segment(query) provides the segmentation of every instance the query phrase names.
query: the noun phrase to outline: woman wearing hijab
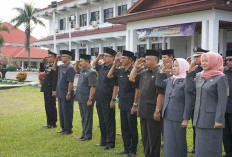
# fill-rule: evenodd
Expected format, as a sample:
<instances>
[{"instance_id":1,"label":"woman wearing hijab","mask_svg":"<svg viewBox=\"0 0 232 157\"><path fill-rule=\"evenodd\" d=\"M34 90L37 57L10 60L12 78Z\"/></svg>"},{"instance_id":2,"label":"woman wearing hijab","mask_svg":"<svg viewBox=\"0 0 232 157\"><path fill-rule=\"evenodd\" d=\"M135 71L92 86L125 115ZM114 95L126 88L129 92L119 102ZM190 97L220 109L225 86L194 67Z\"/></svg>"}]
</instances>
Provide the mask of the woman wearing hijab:
<instances>
[{"instance_id":1,"label":"woman wearing hijab","mask_svg":"<svg viewBox=\"0 0 232 157\"><path fill-rule=\"evenodd\" d=\"M201 55L201 60L203 71L195 76L193 72L196 67L193 62L190 68L186 80L186 88L188 91L196 94L195 108L193 120L193 124L196 129L196 148L195 157L222 157L222 142L224 122L224 116L226 107L227 99L228 82L227 78L223 73L223 59L218 53L209 52Z\"/></svg>"},{"instance_id":2,"label":"woman wearing hijab","mask_svg":"<svg viewBox=\"0 0 232 157\"><path fill-rule=\"evenodd\" d=\"M186 79L186 72L189 68L189 63L185 59L179 58L175 58L173 62L172 68L173 76L167 79L167 75L165 71L170 65L165 66L157 76L156 85L161 88L165 88L165 97L164 104L162 112L162 116L164 119L164 157L187 157L187 151L186 132L186 128L188 124L188 120L190 119L192 112L192 105L193 95L185 90Z\"/></svg>"}]
</instances>

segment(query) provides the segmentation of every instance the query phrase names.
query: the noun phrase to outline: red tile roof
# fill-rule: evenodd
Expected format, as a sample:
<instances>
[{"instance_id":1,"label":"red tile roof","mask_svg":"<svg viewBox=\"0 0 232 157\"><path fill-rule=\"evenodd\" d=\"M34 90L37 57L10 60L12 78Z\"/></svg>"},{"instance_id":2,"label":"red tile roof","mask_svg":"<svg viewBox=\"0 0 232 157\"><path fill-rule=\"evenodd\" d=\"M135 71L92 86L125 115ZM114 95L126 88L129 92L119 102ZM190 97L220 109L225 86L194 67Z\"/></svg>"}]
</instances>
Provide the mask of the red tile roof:
<instances>
[{"instance_id":1,"label":"red tile roof","mask_svg":"<svg viewBox=\"0 0 232 157\"><path fill-rule=\"evenodd\" d=\"M3 23L2 24L2 25L7 26L10 31L10 33L4 31L0 31L0 34L3 36L6 43L13 43L24 44L25 42L26 36L24 32L24 31L21 30L17 28L14 28L14 26L12 24L5 22ZM37 40L37 39L32 36L31 35L30 41L31 43Z\"/></svg>"},{"instance_id":2,"label":"red tile roof","mask_svg":"<svg viewBox=\"0 0 232 157\"><path fill-rule=\"evenodd\" d=\"M25 47L19 46L3 46L2 49L2 55L4 56L8 56L14 58L28 58L28 55L26 50ZM31 47L31 59L40 59L44 58L47 54L47 50L46 49L42 49L38 47Z\"/></svg>"}]
</instances>

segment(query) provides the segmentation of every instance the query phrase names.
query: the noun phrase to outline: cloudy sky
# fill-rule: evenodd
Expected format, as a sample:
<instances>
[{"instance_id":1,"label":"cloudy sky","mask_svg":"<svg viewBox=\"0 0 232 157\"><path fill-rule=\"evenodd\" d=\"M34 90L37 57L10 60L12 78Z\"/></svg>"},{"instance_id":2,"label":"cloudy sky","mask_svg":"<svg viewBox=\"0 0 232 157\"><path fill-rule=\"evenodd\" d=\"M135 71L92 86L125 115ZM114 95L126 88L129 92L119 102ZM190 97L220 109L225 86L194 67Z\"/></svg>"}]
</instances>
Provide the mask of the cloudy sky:
<instances>
[{"instance_id":1,"label":"cloudy sky","mask_svg":"<svg viewBox=\"0 0 232 157\"><path fill-rule=\"evenodd\" d=\"M44 8L48 6L53 0L1 0L0 11L0 20L3 22L8 22L17 15L17 12L12 8L19 7L23 7L25 2L31 3L32 2L36 8ZM42 38L43 37L47 36L48 30L45 26L45 28L40 26L35 26L35 28L32 33L32 35L38 39ZM46 26L48 25L48 22L44 20L43 20ZM23 26L19 27L23 30Z\"/></svg>"}]
</instances>

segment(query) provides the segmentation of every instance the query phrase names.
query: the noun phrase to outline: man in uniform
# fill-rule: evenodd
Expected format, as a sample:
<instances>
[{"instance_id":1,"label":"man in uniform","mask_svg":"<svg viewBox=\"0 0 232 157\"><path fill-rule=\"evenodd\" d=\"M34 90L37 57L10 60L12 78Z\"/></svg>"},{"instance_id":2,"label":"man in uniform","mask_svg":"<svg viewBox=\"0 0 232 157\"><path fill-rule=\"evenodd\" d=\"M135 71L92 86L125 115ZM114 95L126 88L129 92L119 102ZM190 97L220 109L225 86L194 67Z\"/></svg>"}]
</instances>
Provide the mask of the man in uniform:
<instances>
[{"instance_id":1,"label":"man in uniform","mask_svg":"<svg viewBox=\"0 0 232 157\"><path fill-rule=\"evenodd\" d=\"M172 76L173 75L172 72L172 62L174 58L174 50L172 49L168 49L166 50L162 50L161 53L162 57L163 65L160 69L161 71L164 66L168 67L170 68L166 69L165 73L166 73L168 78Z\"/></svg>"},{"instance_id":2,"label":"man in uniform","mask_svg":"<svg viewBox=\"0 0 232 157\"><path fill-rule=\"evenodd\" d=\"M229 91L229 95L228 97L226 110L225 117L225 128L223 130L223 141L225 153L226 153L224 157L232 157L232 50L227 50L226 55L226 62L227 68L225 68L224 72L227 77L228 77Z\"/></svg>"},{"instance_id":3,"label":"man in uniform","mask_svg":"<svg viewBox=\"0 0 232 157\"><path fill-rule=\"evenodd\" d=\"M195 47L193 50L194 53L193 58L194 56L194 61L191 65L191 66L195 66L196 67L194 71L196 73L198 73L202 71L203 69L201 65L201 55L204 53L210 52L207 50L205 50L200 47ZM195 131L195 127L193 126L192 125L193 129L193 149L187 152L190 153L195 153L195 135L196 137ZM192 121L193 119L194 111L194 107L193 108L192 117ZM195 105L195 101L193 105L193 107Z\"/></svg>"},{"instance_id":4,"label":"man in uniform","mask_svg":"<svg viewBox=\"0 0 232 157\"><path fill-rule=\"evenodd\" d=\"M56 95L58 99L59 113L60 125L62 129L62 130L58 132L56 133L66 134L64 135L70 134L72 133L72 129L73 113L73 102L74 104L73 97L74 94L73 89L73 85L75 74L75 72L72 64L71 61L72 52L71 51L63 50L61 52L61 61L64 63L58 66L58 79L57 84ZM60 57L57 57L56 61L53 67L54 70L56 65L57 67L57 63Z\"/></svg>"},{"instance_id":5,"label":"man in uniform","mask_svg":"<svg viewBox=\"0 0 232 157\"><path fill-rule=\"evenodd\" d=\"M145 59L143 58L138 59L135 63L133 69L130 74L129 80L133 82L134 81L139 83L139 96L138 111L138 115L140 118L142 137L143 144L145 157L160 157L161 133L161 126L160 117L161 119L160 113L163 103L162 101L164 96L164 90L160 89L155 86L156 77L159 72L159 68L158 65L159 61L160 53L154 50L147 50ZM142 67L143 64L145 64L146 69L139 73L138 74L138 69Z\"/></svg>"},{"instance_id":6,"label":"man in uniform","mask_svg":"<svg viewBox=\"0 0 232 157\"><path fill-rule=\"evenodd\" d=\"M101 135L101 139L100 144L95 145L98 146L106 146L105 149L106 151L115 147L116 124L115 119L115 107L116 95L113 95L113 89L115 94L117 93L118 88L115 83L115 79L111 79L107 78L107 75L113 64L114 59L117 52L109 48L107 48L104 54L100 54L91 65L95 68L98 73L98 83L96 91L96 106L98 114L100 127ZM103 58L104 64L98 64L98 61Z\"/></svg>"},{"instance_id":7,"label":"man in uniform","mask_svg":"<svg viewBox=\"0 0 232 157\"><path fill-rule=\"evenodd\" d=\"M93 115L94 98L97 82L97 75L95 70L91 67L90 63L91 59L91 55L81 54L80 56L80 60L76 61L76 64L74 70L78 73L80 74L78 80L78 82L75 96L75 100L78 101L82 122L82 134L79 140L84 141L91 140L92 138Z\"/></svg>"},{"instance_id":8,"label":"man in uniform","mask_svg":"<svg viewBox=\"0 0 232 157\"><path fill-rule=\"evenodd\" d=\"M43 126L43 127L48 129L57 127L56 126L57 118L56 99L56 93L57 75L57 71L53 71L52 68L54 62L57 55L49 50L48 49L48 53L47 57L44 58L40 64L40 72L44 73L44 76L42 82L41 92L44 92L44 96L45 108L47 120L47 125ZM45 64L45 59L47 62L46 66Z\"/></svg>"},{"instance_id":9,"label":"man in uniform","mask_svg":"<svg viewBox=\"0 0 232 157\"><path fill-rule=\"evenodd\" d=\"M132 64L134 61L134 53L129 51L124 50L122 54L121 61L123 68L117 69L116 68L120 61L120 58L117 58L114 63L109 72L107 77L110 78L116 78L118 82L119 90L118 96L119 98L120 118L121 120L121 128L124 145L124 150L122 151L117 152L117 154L128 154L128 157L134 157L137 151L138 138L137 121L137 115L135 114L131 114L131 110L133 105L135 94L135 83L129 81L129 75L133 67Z\"/></svg>"}]
</instances>

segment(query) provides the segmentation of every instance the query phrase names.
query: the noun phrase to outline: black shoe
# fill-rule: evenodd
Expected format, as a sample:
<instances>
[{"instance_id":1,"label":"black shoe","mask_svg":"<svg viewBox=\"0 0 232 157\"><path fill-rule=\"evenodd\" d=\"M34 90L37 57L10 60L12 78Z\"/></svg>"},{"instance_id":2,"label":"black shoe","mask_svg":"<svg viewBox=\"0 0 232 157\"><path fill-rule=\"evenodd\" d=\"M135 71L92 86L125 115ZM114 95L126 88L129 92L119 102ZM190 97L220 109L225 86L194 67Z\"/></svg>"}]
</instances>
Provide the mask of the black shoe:
<instances>
[{"instance_id":1,"label":"black shoe","mask_svg":"<svg viewBox=\"0 0 232 157\"><path fill-rule=\"evenodd\" d=\"M136 157L136 154L132 153L130 153L129 152L128 157Z\"/></svg>"},{"instance_id":2,"label":"black shoe","mask_svg":"<svg viewBox=\"0 0 232 157\"><path fill-rule=\"evenodd\" d=\"M85 138L80 139L80 141L87 141L93 139L91 137L87 138L83 137Z\"/></svg>"},{"instance_id":3,"label":"black shoe","mask_svg":"<svg viewBox=\"0 0 232 157\"><path fill-rule=\"evenodd\" d=\"M114 147L107 146L103 149L106 150L113 149Z\"/></svg>"},{"instance_id":4,"label":"black shoe","mask_svg":"<svg viewBox=\"0 0 232 157\"><path fill-rule=\"evenodd\" d=\"M56 125L47 125L47 129L51 129L57 127Z\"/></svg>"},{"instance_id":5,"label":"black shoe","mask_svg":"<svg viewBox=\"0 0 232 157\"><path fill-rule=\"evenodd\" d=\"M66 131L62 130L61 131L57 131L57 133L62 134Z\"/></svg>"},{"instance_id":6,"label":"black shoe","mask_svg":"<svg viewBox=\"0 0 232 157\"><path fill-rule=\"evenodd\" d=\"M43 125L45 126L41 126L47 129L49 125Z\"/></svg>"},{"instance_id":7,"label":"black shoe","mask_svg":"<svg viewBox=\"0 0 232 157\"><path fill-rule=\"evenodd\" d=\"M61 134L68 135L73 133L73 131L65 131Z\"/></svg>"},{"instance_id":8,"label":"black shoe","mask_svg":"<svg viewBox=\"0 0 232 157\"><path fill-rule=\"evenodd\" d=\"M188 153L195 153L195 148L191 149L193 150L188 151Z\"/></svg>"},{"instance_id":9,"label":"black shoe","mask_svg":"<svg viewBox=\"0 0 232 157\"><path fill-rule=\"evenodd\" d=\"M130 153L126 150L121 151L115 152L118 154L126 154Z\"/></svg>"},{"instance_id":10,"label":"black shoe","mask_svg":"<svg viewBox=\"0 0 232 157\"><path fill-rule=\"evenodd\" d=\"M106 146L106 144L96 144L93 146Z\"/></svg>"}]
</instances>

